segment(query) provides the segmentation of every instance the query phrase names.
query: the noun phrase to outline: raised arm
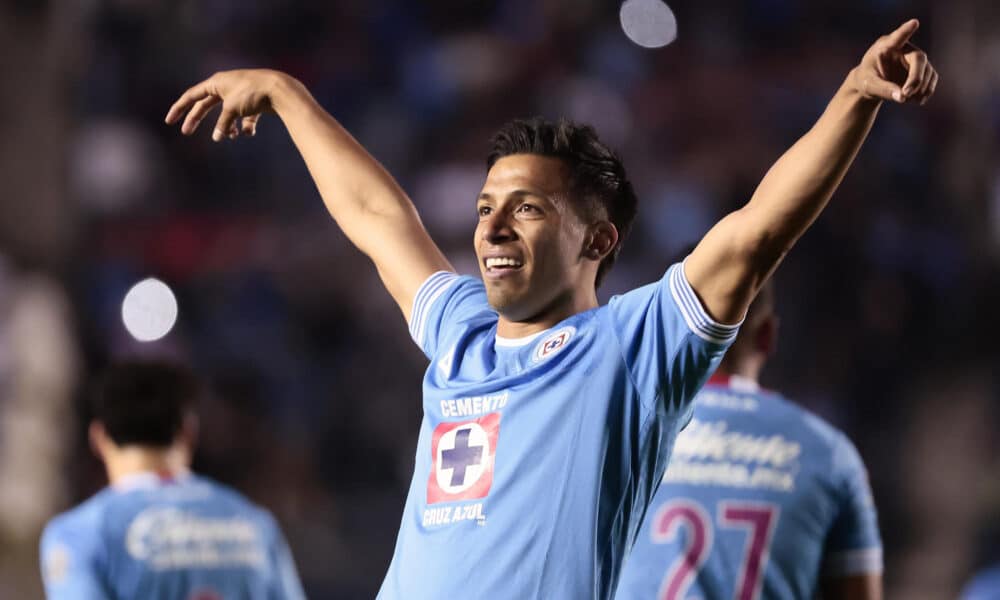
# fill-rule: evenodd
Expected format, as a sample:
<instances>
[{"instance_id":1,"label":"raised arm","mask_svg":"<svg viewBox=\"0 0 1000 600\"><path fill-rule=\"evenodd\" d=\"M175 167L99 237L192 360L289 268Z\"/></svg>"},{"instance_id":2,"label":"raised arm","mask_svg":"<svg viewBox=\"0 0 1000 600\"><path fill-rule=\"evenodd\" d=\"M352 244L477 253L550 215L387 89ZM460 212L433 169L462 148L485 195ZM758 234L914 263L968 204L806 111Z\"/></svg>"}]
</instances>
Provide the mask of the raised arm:
<instances>
[{"instance_id":1,"label":"raised arm","mask_svg":"<svg viewBox=\"0 0 1000 600\"><path fill-rule=\"evenodd\" d=\"M687 260L685 270L688 279L710 314L718 321L731 324L742 318L749 304L788 251L818 216L843 178L867 135L883 100L924 104L934 92L939 77L924 53L908 42L918 26L917 20L910 20L888 35L880 38L864 55L859 65L852 70L813 128L792 146L770 169L747 204L724 218L708 232Z\"/></svg>"},{"instance_id":2,"label":"raised arm","mask_svg":"<svg viewBox=\"0 0 1000 600\"><path fill-rule=\"evenodd\" d=\"M330 214L351 241L373 261L385 286L409 322L414 296L422 283L435 271L452 271L451 266L427 233L411 201L393 178L334 118L324 111L301 83L286 74L268 70L238 70L218 73L187 90L171 107L165 120L169 124L177 123L186 113L181 130L186 136L194 133L203 119L219 103L222 109L212 136L214 141L254 134L261 114L273 111L282 120L304 160Z\"/></svg>"}]
</instances>

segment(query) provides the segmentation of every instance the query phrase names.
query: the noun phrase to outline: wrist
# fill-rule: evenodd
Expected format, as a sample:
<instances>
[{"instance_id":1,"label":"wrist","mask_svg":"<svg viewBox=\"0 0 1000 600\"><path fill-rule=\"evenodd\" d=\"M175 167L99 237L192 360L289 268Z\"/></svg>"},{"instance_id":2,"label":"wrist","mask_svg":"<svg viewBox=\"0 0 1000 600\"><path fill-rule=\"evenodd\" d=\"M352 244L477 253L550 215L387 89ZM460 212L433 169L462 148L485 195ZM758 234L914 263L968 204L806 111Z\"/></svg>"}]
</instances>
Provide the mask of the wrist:
<instances>
[{"instance_id":1,"label":"wrist","mask_svg":"<svg viewBox=\"0 0 1000 600\"><path fill-rule=\"evenodd\" d=\"M861 104L873 107L881 106L882 100L874 95L867 89L870 81L862 72L859 67L855 67L849 73L838 94Z\"/></svg>"},{"instance_id":2,"label":"wrist","mask_svg":"<svg viewBox=\"0 0 1000 600\"><path fill-rule=\"evenodd\" d=\"M302 98L303 95L308 96L308 92L303 84L293 77L285 73L278 71L270 71L270 80L267 86L267 92L270 102L272 110L280 116L283 111L287 111L297 100Z\"/></svg>"}]
</instances>

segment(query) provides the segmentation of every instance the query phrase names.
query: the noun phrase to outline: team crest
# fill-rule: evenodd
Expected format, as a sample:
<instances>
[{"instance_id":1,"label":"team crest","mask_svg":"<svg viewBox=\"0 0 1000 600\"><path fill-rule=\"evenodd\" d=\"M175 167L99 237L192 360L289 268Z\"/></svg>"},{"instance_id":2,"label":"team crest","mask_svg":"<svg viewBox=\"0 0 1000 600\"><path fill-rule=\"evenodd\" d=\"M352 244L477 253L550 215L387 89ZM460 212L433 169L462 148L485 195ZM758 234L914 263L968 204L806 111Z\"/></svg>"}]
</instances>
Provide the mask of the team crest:
<instances>
[{"instance_id":1,"label":"team crest","mask_svg":"<svg viewBox=\"0 0 1000 600\"><path fill-rule=\"evenodd\" d=\"M492 485L496 445L499 431L500 413L492 413L474 420L442 423L435 428L432 439L432 467L428 483L427 504L476 499L487 496Z\"/></svg>"},{"instance_id":2,"label":"team crest","mask_svg":"<svg viewBox=\"0 0 1000 600\"><path fill-rule=\"evenodd\" d=\"M568 326L558 330L547 336L537 344L533 353L533 361L540 362L553 356L566 347L576 332L575 327Z\"/></svg>"}]
</instances>

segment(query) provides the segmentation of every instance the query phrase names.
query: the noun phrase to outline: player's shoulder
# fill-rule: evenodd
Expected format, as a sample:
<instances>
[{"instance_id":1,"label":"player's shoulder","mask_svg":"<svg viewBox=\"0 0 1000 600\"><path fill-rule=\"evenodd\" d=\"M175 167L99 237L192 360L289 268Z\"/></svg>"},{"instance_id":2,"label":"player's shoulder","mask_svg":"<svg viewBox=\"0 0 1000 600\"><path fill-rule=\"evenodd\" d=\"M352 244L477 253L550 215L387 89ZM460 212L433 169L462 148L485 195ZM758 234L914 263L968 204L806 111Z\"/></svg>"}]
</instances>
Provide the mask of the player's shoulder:
<instances>
[{"instance_id":1,"label":"player's shoulder","mask_svg":"<svg viewBox=\"0 0 1000 600\"><path fill-rule=\"evenodd\" d=\"M46 586L60 584L66 581L70 573L83 565L94 565L103 560L105 521L106 508L109 491L105 489L77 506L55 516L46 525L42 533L39 545L39 557L42 576Z\"/></svg>"},{"instance_id":2,"label":"player's shoulder","mask_svg":"<svg viewBox=\"0 0 1000 600\"><path fill-rule=\"evenodd\" d=\"M818 415L778 392L768 392L760 394L761 407L771 414L783 416L787 420L801 426L804 433L821 444L831 449L842 443L846 438L845 434L839 429Z\"/></svg>"},{"instance_id":3,"label":"player's shoulder","mask_svg":"<svg viewBox=\"0 0 1000 600\"><path fill-rule=\"evenodd\" d=\"M457 300L462 301L471 301L475 303L487 304L485 285L480 278L443 271L439 271L428 277L418 290L414 300L414 313L430 309L443 299L453 302Z\"/></svg>"},{"instance_id":4,"label":"player's shoulder","mask_svg":"<svg viewBox=\"0 0 1000 600\"><path fill-rule=\"evenodd\" d=\"M112 495L109 488L104 488L79 504L51 518L46 525L43 534L56 534L69 531L88 530L92 531L100 527L104 519Z\"/></svg>"},{"instance_id":5,"label":"player's shoulder","mask_svg":"<svg viewBox=\"0 0 1000 600\"><path fill-rule=\"evenodd\" d=\"M105 527L106 516L108 512L109 501L112 495L109 489L105 488L78 505L51 518L43 529L40 542L42 552L46 554L63 552L69 549L80 551L89 551L100 546Z\"/></svg>"},{"instance_id":6,"label":"player's shoulder","mask_svg":"<svg viewBox=\"0 0 1000 600\"><path fill-rule=\"evenodd\" d=\"M199 474L193 474L191 477L191 485L202 486L210 492L216 502L226 503L238 508L250 510L262 510L258 505L234 487L211 477Z\"/></svg>"},{"instance_id":7,"label":"player's shoulder","mask_svg":"<svg viewBox=\"0 0 1000 600\"><path fill-rule=\"evenodd\" d=\"M489 304L484 282L480 278L467 275L453 274L453 283L445 291L449 293L450 302L463 310L463 316L470 317L474 316L494 319L498 317Z\"/></svg>"},{"instance_id":8,"label":"player's shoulder","mask_svg":"<svg viewBox=\"0 0 1000 600\"><path fill-rule=\"evenodd\" d=\"M788 425L796 426L812 447L816 462L826 464L830 467L824 471L832 478L852 479L864 473L865 469L863 461L856 447L845 432L813 412L780 395L774 395L765 400L772 406L781 411L795 422Z\"/></svg>"},{"instance_id":9,"label":"player's shoulder","mask_svg":"<svg viewBox=\"0 0 1000 600\"><path fill-rule=\"evenodd\" d=\"M497 319L497 315L489 305L484 284L480 279L451 272L439 271L428 277L415 294L409 324L410 335L425 352L434 353L442 336L466 330L471 322L486 324Z\"/></svg>"},{"instance_id":10,"label":"player's shoulder","mask_svg":"<svg viewBox=\"0 0 1000 600\"><path fill-rule=\"evenodd\" d=\"M233 487L203 475L192 475L193 483L203 486L211 491L213 502L226 508L230 511L254 518L270 526L274 523L274 518L268 509L258 504Z\"/></svg>"},{"instance_id":11,"label":"player's shoulder","mask_svg":"<svg viewBox=\"0 0 1000 600\"><path fill-rule=\"evenodd\" d=\"M742 423L748 428L763 432L768 431L787 433L794 432L794 436L814 453L833 456L848 446L853 450L853 445L842 431L816 414L777 391L753 386L742 387L737 384L713 385L711 381L700 392L694 415L701 418L723 415L734 424Z\"/></svg>"}]
</instances>

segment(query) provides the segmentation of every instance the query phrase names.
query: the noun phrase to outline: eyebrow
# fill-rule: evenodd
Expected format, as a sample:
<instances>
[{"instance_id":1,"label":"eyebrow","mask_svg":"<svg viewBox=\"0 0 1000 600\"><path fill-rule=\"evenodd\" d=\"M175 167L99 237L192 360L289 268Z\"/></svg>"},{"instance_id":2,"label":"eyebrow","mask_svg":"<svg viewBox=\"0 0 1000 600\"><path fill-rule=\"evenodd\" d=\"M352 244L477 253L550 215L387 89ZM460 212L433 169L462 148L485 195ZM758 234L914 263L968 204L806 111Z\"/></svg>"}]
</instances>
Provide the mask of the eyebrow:
<instances>
[{"instance_id":1,"label":"eyebrow","mask_svg":"<svg viewBox=\"0 0 1000 600\"><path fill-rule=\"evenodd\" d=\"M524 189L516 189L508 194L508 196L530 196L545 200L548 200L548 196L539 191L536 191ZM485 192L481 192L478 197L479 200L492 200L494 196Z\"/></svg>"}]
</instances>

